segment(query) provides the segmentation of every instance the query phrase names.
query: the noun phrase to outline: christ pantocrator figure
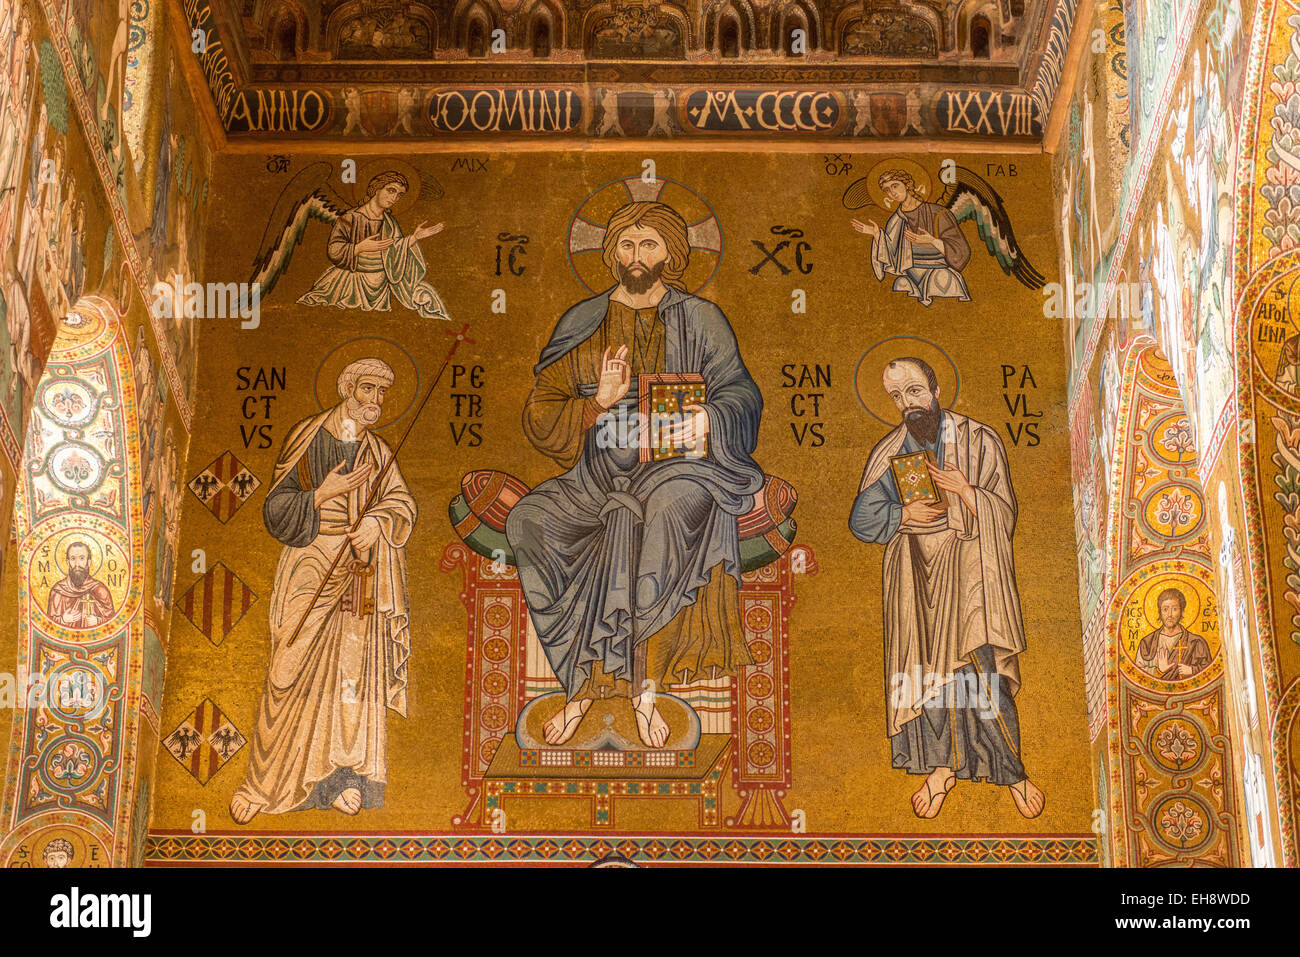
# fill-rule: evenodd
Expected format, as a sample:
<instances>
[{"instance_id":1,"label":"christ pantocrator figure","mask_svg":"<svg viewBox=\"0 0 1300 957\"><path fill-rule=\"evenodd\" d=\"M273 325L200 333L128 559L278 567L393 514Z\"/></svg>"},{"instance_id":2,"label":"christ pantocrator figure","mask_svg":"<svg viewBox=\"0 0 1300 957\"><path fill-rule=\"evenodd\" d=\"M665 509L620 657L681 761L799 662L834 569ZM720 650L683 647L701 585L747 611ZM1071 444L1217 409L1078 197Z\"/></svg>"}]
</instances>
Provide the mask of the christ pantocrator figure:
<instances>
[{"instance_id":1,"label":"christ pantocrator figure","mask_svg":"<svg viewBox=\"0 0 1300 957\"><path fill-rule=\"evenodd\" d=\"M561 317L534 370L535 381L523 414L524 431L530 442L566 470L530 492L512 509L506 527L531 617L552 669L563 687L567 704L542 728L546 743L557 747L572 738L594 698L631 697L642 743L663 748L671 731L655 704L653 688L735 673L751 661L739 615L740 564L738 518L752 508L764 476L753 459L763 401L741 358L731 325L717 305L684 291L682 279L690 256L687 224L673 208L657 202L635 202L618 209L608 221L602 256L616 284L600 295L576 304ZM707 454L640 462L637 439L604 441L621 430L607 427L611 419L636 413L638 374L671 373L700 376L706 389L703 403L685 405L685 417L670 428L672 443L689 446L707 436Z\"/></svg>"}]
</instances>

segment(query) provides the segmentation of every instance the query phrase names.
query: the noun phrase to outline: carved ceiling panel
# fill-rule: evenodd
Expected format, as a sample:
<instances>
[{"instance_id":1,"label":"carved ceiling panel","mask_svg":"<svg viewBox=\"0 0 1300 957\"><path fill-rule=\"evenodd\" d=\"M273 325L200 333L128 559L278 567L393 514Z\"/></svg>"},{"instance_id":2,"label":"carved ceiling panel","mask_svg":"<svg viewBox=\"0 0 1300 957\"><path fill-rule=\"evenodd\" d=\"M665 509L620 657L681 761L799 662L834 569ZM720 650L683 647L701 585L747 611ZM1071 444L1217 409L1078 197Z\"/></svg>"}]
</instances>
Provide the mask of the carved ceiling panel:
<instances>
[{"instance_id":1,"label":"carved ceiling panel","mask_svg":"<svg viewBox=\"0 0 1300 957\"><path fill-rule=\"evenodd\" d=\"M208 44L199 61L227 133L404 138L445 134L550 133L577 137L728 134L895 137L981 137L1026 141L1040 138L1062 68L1076 0L470 0L180 0L191 29L204 29Z\"/></svg>"}]
</instances>

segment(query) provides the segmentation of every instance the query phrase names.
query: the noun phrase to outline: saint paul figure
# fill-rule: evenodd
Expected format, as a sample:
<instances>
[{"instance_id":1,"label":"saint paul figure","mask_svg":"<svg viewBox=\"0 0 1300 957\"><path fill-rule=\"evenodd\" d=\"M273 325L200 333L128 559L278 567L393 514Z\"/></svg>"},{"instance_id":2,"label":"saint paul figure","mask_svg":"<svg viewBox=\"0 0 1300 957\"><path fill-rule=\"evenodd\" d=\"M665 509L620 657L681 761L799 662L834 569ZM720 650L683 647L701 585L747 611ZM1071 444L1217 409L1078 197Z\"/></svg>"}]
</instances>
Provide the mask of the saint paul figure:
<instances>
[{"instance_id":1,"label":"saint paul figure","mask_svg":"<svg viewBox=\"0 0 1300 957\"><path fill-rule=\"evenodd\" d=\"M671 207L657 202L635 202L618 209L608 221L602 257L616 283L608 291L574 305L559 320L534 369L535 380L524 409L523 426L529 442L565 470L529 493L512 509L506 527L530 614L552 669L563 687L566 704L542 729L546 742L555 747L572 738L594 698L617 696L631 698L643 744L664 747L671 731L655 704L654 688L735 673L751 662L739 616L740 557L737 518L751 509L764 478L753 457L763 400L740 355L730 322L715 304L685 291L682 280L690 257L687 222ZM671 442L707 452L642 462L636 430L618 427L638 410L638 376L654 372L694 376L703 381L704 401L685 404L682 419L668 429Z\"/></svg>"},{"instance_id":2,"label":"saint paul figure","mask_svg":"<svg viewBox=\"0 0 1300 957\"><path fill-rule=\"evenodd\" d=\"M1042 791L1029 780L1021 756L1019 716L1015 701L1020 685L1018 657L1026 647L1012 548L1018 510L1004 445L994 428L940 406L940 388L934 370L921 358L901 357L885 365L883 387L896 406L903 422L877 443L870 454L850 518L850 530L861 541L883 545L883 635L887 698L886 724L893 767L926 778L910 802L917 817L934 818L958 779L1006 786L1019 812L1029 819L1038 816L1045 805ZM921 457L934 495L902 497L892 460Z\"/></svg>"}]
</instances>

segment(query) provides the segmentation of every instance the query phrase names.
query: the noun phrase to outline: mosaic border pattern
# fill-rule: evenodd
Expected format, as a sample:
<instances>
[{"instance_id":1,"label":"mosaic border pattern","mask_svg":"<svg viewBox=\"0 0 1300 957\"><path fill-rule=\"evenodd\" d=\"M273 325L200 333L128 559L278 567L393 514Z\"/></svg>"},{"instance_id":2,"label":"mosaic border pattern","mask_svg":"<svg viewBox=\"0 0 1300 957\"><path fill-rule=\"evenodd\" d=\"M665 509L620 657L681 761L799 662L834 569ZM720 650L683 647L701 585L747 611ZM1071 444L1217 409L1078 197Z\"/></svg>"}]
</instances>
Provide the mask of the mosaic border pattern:
<instances>
[{"instance_id":1,"label":"mosaic border pattern","mask_svg":"<svg viewBox=\"0 0 1300 957\"><path fill-rule=\"evenodd\" d=\"M589 864L614 853L638 862L665 864L807 865L814 864L876 865L1099 866L1097 837L1090 835L1049 835L1030 837L802 836L774 837L667 835L608 838L587 836L508 836L460 834L407 834L337 835L216 833L204 835L165 831L147 836L145 866L219 864L322 864L391 866L429 864Z\"/></svg>"}]
</instances>

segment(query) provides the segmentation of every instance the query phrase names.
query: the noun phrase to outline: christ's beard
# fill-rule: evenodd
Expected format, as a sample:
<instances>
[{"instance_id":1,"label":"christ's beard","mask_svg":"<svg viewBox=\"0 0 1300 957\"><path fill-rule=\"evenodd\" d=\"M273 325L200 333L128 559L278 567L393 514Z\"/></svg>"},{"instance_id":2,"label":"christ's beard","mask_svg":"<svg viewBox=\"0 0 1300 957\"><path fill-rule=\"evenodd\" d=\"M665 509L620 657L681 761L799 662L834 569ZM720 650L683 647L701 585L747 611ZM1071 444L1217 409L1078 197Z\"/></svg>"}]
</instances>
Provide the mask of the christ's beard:
<instances>
[{"instance_id":1,"label":"christ's beard","mask_svg":"<svg viewBox=\"0 0 1300 957\"><path fill-rule=\"evenodd\" d=\"M640 273L633 273L632 268L621 263L616 264L619 283L629 293L633 295L639 295L648 291L660 278L667 261L665 260L648 269L642 265Z\"/></svg>"},{"instance_id":2,"label":"christ's beard","mask_svg":"<svg viewBox=\"0 0 1300 957\"><path fill-rule=\"evenodd\" d=\"M84 584L88 577L88 569L78 568L70 568L68 576L74 586L80 587Z\"/></svg>"},{"instance_id":3,"label":"christ's beard","mask_svg":"<svg viewBox=\"0 0 1300 957\"><path fill-rule=\"evenodd\" d=\"M936 400L932 400L930 407L926 410L913 409L904 414L904 420L907 430L911 436L924 445L932 445L938 437L941 413Z\"/></svg>"}]
</instances>

